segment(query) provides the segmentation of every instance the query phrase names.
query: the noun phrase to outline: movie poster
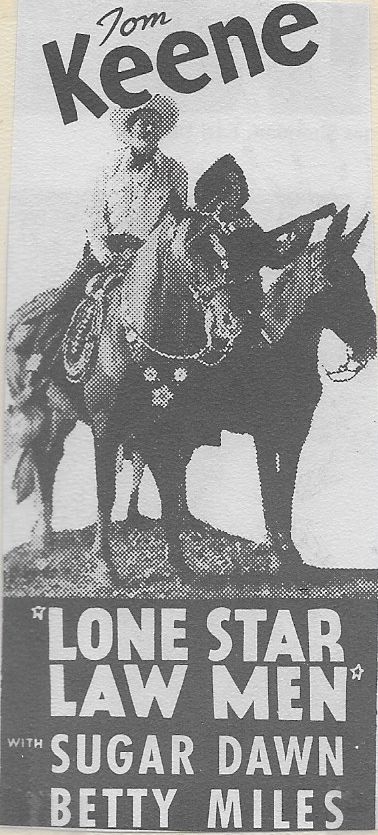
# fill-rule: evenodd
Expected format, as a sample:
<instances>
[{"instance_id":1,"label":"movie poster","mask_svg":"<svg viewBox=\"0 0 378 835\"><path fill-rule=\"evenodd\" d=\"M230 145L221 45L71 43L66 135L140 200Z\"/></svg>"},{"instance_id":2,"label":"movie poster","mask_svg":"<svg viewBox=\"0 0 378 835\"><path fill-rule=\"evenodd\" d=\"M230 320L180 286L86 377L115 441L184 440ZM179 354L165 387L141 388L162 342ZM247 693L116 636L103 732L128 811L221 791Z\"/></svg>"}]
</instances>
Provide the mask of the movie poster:
<instances>
[{"instance_id":1,"label":"movie poster","mask_svg":"<svg viewBox=\"0 0 378 835\"><path fill-rule=\"evenodd\" d=\"M4 426L2 729L1 825L92 829L195 831L353 830L375 828L378 533L376 506L378 476L376 323L374 291L368 4L229 0L165 0L162 9L134 0L118 7L104 0L19 0L12 171L7 274L6 396Z\"/></svg>"}]
</instances>

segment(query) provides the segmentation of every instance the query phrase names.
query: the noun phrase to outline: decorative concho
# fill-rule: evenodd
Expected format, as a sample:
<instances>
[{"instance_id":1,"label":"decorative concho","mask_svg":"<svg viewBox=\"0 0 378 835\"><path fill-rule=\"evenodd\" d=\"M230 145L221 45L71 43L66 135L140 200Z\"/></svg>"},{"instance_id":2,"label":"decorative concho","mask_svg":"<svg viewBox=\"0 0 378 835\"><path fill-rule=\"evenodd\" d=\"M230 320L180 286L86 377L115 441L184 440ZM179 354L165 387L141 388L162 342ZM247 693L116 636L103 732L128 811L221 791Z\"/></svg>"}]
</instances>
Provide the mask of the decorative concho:
<instances>
[{"instance_id":1,"label":"decorative concho","mask_svg":"<svg viewBox=\"0 0 378 835\"><path fill-rule=\"evenodd\" d=\"M164 383L158 386L156 384L161 382L162 372L152 366L146 366L143 371L144 378L148 383L155 384L151 392L151 400L152 406L165 410L169 403L174 397L178 385L185 381L188 375L187 369L183 366L177 366L172 373L172 370L170 371L173 388Z\"/></svg>"},{"instance_id":2,"label":"decorative concho","mask_svg":"<svg viewBox=\"0 0 378 835\"><path fill-rule=\"evenodd\" d=\"M153 367L152 366L148 366L144 371L144 377L147 382L153 382L158 378L158 374L157 370Z\"/></svg>"},{"instance_id":3,"label":"decorative concho","mask_svg":"<svg viewBox=\"0 0 378 835\"><path fill-rule=\"evenodd\" d=\"M176 368L173 375L176 382L184 382L187 377L187 369L184 367L180 367Z\"/></svg>"},{"instance_id":4,"label":"decorative concho","mask_svg":"<svg viewBox=\"0 0 378 835\"><path fill-rule=\"evenodd\" d=\"M170 401L174 397L173 392L169 389L167 385L163 385L163 386L153 389L152 394L152 405L158 407L165 409Z\"/></svg>"}]
</instances>

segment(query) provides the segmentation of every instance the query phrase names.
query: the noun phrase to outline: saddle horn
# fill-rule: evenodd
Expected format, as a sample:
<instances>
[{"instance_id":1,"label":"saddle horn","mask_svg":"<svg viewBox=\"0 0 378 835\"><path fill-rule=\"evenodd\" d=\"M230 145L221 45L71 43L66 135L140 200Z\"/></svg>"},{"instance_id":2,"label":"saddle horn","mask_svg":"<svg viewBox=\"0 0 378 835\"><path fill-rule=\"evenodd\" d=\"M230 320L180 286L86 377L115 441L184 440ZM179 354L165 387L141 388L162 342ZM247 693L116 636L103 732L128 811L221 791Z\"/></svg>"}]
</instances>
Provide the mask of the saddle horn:
<instances>
[{"instance_id":1,"label":"saddle horn","mask_svg":"<svg viewBox=\"0 0 378 835\"><path fill-rule=\"evenodd\" d=\"M353 255L358 245L364 231L366 227L369 217L370 213L368 212L363 218L359 224L350 232L346 235L341 238L343 252L351 256Z\"/></svg>"}]
</instances>

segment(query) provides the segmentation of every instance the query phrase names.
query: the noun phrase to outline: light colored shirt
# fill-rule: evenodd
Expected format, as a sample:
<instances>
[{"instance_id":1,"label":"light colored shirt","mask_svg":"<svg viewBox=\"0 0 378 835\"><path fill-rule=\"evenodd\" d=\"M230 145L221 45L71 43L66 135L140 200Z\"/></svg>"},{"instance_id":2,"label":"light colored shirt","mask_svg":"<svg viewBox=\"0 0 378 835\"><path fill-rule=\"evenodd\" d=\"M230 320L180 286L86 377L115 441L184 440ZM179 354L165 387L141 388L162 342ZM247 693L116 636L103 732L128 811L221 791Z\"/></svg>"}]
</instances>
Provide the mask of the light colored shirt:
<instances>
[{"instance_id":1,"label":"light colored shirt","mask_svg":"<svg viewBox=\"0 0 378 835\"><path fill-rule=\"evenodd\" d=\"M106 242L107 235L128 233L145 241L158 222L170 208L172 199L186 207L188 176L183 166L173 159L166 156L159 150L140 170L132 165L132 156L126 148L120 148L113 154L97 180L86 213L86 230L93 254L103 263L110 255Z\"/></svg>"}]
</instances>

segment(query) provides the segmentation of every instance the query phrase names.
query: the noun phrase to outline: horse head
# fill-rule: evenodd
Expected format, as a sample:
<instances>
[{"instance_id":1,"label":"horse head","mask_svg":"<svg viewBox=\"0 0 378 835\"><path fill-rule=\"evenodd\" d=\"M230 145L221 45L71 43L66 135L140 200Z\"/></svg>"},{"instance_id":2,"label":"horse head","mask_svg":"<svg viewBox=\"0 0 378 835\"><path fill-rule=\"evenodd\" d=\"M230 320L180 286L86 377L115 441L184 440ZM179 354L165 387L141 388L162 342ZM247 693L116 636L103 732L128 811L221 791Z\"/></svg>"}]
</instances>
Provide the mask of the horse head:
<instances>
[{"instance_id":1,"label":"horse head","mask_svg":"<svg viewBox=\"0 0 378 835\"><path fill-rule=\"evenodd\" d=\"M335 217L325 238L326 256L326 267L324 273L329 288L323 295L324 313L327 327L335 333L347 345L347 361L334 371L327 372L329 377L336 382L350 379L356 375L377 352L376 317L366 287L364 274L353 257L367 223L367 214L352 231L345 233L345 229L349 207L345 207Z\"/></svg>"},{"instance_id":2,"label":"horse head","mask_svg":"<svg viewBox=\"0 0 378 835\"><path fill-rule=\"evenodd\" d=\"M221 353L228 350L242 330L243 318L233 303L233 281L231 276L227 241L220 223L212 214L196 210L190 210L178 228L172 244L172 251L181 267L179 271L184 277L183 286L190 291L192 302L200 311L207 339L207 348Z\"/></svg>"}]
</instances>

